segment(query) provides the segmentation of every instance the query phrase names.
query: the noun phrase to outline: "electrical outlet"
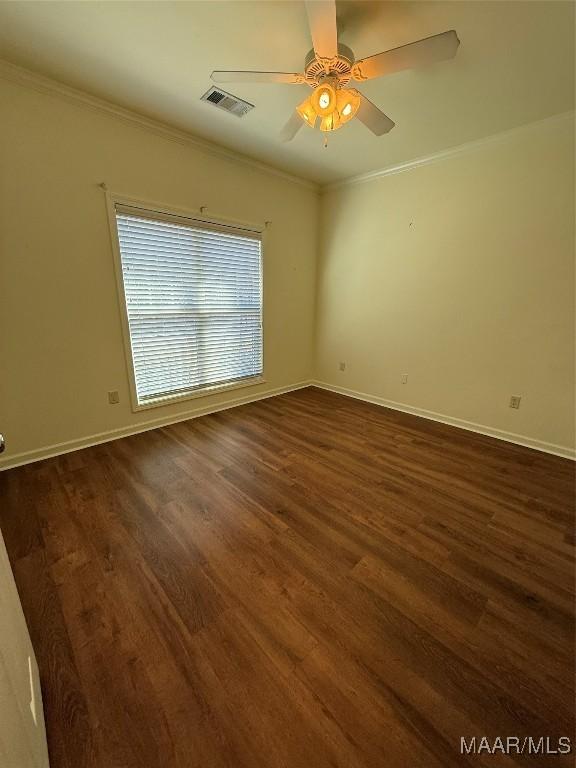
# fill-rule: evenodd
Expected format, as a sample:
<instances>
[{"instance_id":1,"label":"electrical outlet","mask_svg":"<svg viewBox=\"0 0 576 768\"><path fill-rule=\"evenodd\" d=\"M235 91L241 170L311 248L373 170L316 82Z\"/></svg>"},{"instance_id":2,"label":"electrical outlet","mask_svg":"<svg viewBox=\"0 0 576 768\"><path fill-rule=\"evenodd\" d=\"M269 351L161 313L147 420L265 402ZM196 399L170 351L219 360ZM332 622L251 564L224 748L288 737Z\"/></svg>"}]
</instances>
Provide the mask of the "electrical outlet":
<instances>
[{"instance_id":1,"label":"electrical outlet","mask_svg":"<svg viewBox=\"0 0 576 768\"><path fill-rule=\"evenodd\" d=\"M401 377L401 383L403 384L407 384L408 380L408 374L402 374Z\"/></svg>"},{"instance_id":2,"label":"electrical outlet","mask_svg":"<svg viewBox=\"0 0 576 768\"><path fill-rule=\"evenodd\" d=\"M345 371L346 369L346 363L344 362L340 362L339 365L339 370L341 371Z\"/></svg>"},{"instance_id":3,"label":"electrical outlet","mask_svg":"<svg viewBox=\"0 0 576 768\"><path fill-rule=\"evenodd\" d=\"M115 390L116 391L109 391L108 394L108 400L109 404L118 404L119 402L119 392Z\"/></svg>"},{"instance_id":4,"label":"electrical outlet","mask_svg":"<svg viewBox=\"0 0 576 768\"><path fill-rule=\"evenodd\" d=\"M509 407L515 409L519 409L520 405L521 397L519 396L511 396L510 400Z\"/></svg>"}]
</instances>

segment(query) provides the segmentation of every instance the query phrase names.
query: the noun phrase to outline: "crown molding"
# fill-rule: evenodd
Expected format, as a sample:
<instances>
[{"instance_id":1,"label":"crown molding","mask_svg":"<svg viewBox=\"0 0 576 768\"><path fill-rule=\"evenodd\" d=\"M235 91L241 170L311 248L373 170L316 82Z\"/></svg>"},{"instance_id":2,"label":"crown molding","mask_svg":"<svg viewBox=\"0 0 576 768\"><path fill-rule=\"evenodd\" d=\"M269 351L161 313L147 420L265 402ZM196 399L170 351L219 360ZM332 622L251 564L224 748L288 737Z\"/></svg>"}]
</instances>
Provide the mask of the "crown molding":
<instances>
[{"instance_id":1,"label":"crown molding","mask_svg":"<svg viewBox=\"0 0 576 768\"><path fill-rule=\"evenodd\" d=\"M205 154L230 161L257 171L280 178L318 193L320 189L320 185L312 181L293 175L268 164L261 162L242 154L202 139L190 133L123 107L30 70L0 59L0 78L42 93L59 97L71 103L108 115L177 143L195 148Z\"/></svg>"},{"instance_id":2,"label":"crown molding","mask_svg":"<svg viewBox=\"0 0 576 768\"><path fill-rule=\"evenodd\" d=\"M361 174L323 185L320 189L322 193L345 187L374 181L384 177L399 174L416 168L459 156L471 153L489 145L495 144L509 140L526 131L541 126L575 119L576 111L568 111L526 124L495 134L425 156L420 157L406 162Z\"/></svg>"},{"instance_id":3,"label":"crown molding","mask_svg":"<svg viewBox=\"0 0 576 768\"><path fill-rule=\"evenodd\" d=\"M289 173L278 168L198 137L191 133L123 107L30 70L0 59L0 78L42 93L59 97L69 102L116 118L166 139L186 146L190 146L205 154L232 162L293 183L317 193L323 193L345 187L369 182L462 155L474 152L486 146L508 140L525 131L541 125L575 119L576 111L568 111L482 138L411 160L325 184L317 183Z\"/></svg>"}]
</instances>

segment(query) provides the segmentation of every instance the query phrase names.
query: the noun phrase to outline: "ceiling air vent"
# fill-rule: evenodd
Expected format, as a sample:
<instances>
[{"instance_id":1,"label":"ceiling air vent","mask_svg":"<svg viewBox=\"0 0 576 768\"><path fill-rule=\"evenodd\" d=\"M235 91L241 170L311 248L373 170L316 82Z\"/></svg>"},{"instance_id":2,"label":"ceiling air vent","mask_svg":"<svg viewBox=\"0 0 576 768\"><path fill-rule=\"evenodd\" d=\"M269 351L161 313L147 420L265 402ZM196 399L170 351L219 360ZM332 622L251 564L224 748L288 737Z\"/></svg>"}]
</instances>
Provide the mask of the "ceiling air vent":
<instances>
[{"instance_id":1,"label":"ceiling air vent","mask_svg":"<svg viewBox=\"0 0 576 768\"><path fill-rule=\"evenodd\" d=\"M212 86L200 99L203 100L239 117L243 117L249 111L254 108L254 105L247 102L220 89Z\"/></svg>"}]
</instances>

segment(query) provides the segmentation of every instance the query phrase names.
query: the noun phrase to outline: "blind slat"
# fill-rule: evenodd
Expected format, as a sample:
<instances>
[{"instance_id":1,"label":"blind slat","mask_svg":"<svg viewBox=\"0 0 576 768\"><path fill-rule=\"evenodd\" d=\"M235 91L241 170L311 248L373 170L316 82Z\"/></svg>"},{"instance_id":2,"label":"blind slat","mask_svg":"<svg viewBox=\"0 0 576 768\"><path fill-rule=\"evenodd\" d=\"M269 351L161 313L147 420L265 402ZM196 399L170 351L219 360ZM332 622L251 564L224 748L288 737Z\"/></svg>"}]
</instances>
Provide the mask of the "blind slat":
<instances>
[{"instance_id":1,"label":"blind slat","mask_svg":"<svg viewBox=\"0 0 576 768\"><path fill-rule=\"evenodd\" d=\"M156 220L153 213L130 214L117 211L117 224L127 313L138 402L143 403L208 387L256 377L262 374L262 335L261 244L255 233L230 232L169 219L164 215Z\"/></svg>"}]
</instances>

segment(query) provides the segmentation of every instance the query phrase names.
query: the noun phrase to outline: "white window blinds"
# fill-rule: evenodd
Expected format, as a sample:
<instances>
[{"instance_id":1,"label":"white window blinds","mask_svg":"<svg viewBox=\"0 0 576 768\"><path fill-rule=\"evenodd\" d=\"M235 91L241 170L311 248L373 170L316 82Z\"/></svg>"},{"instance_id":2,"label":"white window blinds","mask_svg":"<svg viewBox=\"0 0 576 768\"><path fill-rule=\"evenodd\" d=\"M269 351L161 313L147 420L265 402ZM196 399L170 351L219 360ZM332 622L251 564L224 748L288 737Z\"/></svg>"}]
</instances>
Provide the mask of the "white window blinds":
<instances>
[{"instance_id":1,"label":"white window blinds","mask_svg":"<svg viewBox=\"0 0 576 768\"><path fill-rule=\"evenodd\" d=\"M116 205L116 217L136 391L139 404L260 376L262 372L262 305L261 242L260 233Z\"/></svg>"}]
</instances>

